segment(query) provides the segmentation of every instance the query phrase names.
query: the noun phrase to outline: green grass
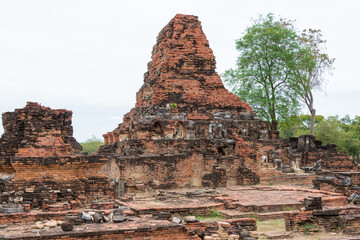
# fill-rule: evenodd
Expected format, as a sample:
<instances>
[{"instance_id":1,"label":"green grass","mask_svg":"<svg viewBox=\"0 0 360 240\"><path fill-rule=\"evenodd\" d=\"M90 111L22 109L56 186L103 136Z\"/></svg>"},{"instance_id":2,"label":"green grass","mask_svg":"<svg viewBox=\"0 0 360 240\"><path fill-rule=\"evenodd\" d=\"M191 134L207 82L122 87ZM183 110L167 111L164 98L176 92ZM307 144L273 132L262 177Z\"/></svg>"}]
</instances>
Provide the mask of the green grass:
<instances>
[{"instance_id":1,"label":"green grass","mask_svg":"<svg viewBox=\"0 0 360 240\"><path fill-rule=\"evenodd\" d=\"M200 221L220 221L224 219L224 218L220 212L219 212L215 209L211 209L209 214L204 216L205 215L200 215L195 217Z\"/></svg>"},{"instance_id":2,"label":"green grass","mask_svg":"<svg viewBox=\"0 0 360 240\"><path fill-rule=\"evenodd\" d=\"M283 219L275 219L275 220L257 221L257 232L261 233L270 232L286 232L285 227L285 220Z\"/></svg>"},{"instance_id":3,"label":"green grass","mask_svg":"<svg viewBox=\"0 0 360 240\"><path fill-rule=\"evenodd\" d=\"M246 217L256 219L256 221L260 221L258 215L254 214L251 214Z\"/></svg>"},{"instance_id":4,"label":"green grass","mask_svg":"<svg viewBox=\"0 0 360 240\"><path fill-rule=\"evenodd\" d=\"M305 234L308 234L310 232L317 232L318 230L319 229L312 224L308 223L309 224L305 224L300 227L301 231Z\"/></svg>"},{"instance_id":5,"label":"green grass","mask_svg":"<svg viewBox=\"0 0 360 240\"><path fill-rule=\"evenodd\" d=\"M287 207L283 207L282 210L283 211L293 211L298 209L295 207L285 206Z\"/></svg>"}]
</instances>

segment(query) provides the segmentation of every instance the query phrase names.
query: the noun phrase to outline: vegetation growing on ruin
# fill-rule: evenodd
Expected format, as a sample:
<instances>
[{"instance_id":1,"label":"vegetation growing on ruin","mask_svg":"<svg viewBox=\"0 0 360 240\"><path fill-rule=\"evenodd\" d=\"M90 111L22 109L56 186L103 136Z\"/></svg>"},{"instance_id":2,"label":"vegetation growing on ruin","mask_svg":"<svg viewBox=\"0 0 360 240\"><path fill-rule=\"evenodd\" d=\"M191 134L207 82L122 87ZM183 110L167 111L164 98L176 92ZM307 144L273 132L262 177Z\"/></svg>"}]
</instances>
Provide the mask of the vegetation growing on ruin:
<instances>
[{"instance_id":1,"label":"vegetation growing on ruin","mask_svg":"<svg viewBox=\"0 0 360 240\"><path fill-rule=\"evenodd\" d=\"M307 223L309 224L305 224L300 227L301 231L305 234L309 234L309 232L315 232L319 231L317 227L316 228L313 224Z\"/></svg>"},{"instance_id":2,"label":"vegetation growing on ruin","mask_svg":"<svg viewBox=\"0 0 360 240\"><path fill-rule=\"evenodd\" d=\"M257 214L253 213L249 215L246 217L256 219L256 221L260 221L259 216Z\"/></svg>"},{"instance_id":3,"label":"vegetation growing on ruin","mask_svg":"<svg viewBox=\"0 0 360 240\"><path fill-rule=\"evenodd\" d=\"M195 217L200 221L219 221L224 219L223 215L218 211L215 209L211 209L209 214L207 215L199 215Z\"/></svg>"},{"instance_id":4,"label":"vegetation growing on ruin","mask_svg":"<svg viewBox=\"0 0 360 240\"><path fill-rule=\"evenodd\" d=\"M94 136L93 136L89 138L88 139L81 143L82 149L82 151L87 153L90 154L97 152L100 146L104 144L101 139L97 138Z\"/></svg>"},{"instance_id":5,"label":"vegetation growing on ruin","mask_svg":"<svg viewBox=\"0 0 360 240\"><path fill-rule=\"evenodd\" d=\"M298 209L296 207L286 206L282 208L282 211L293 211Z\"/></svg>"}]
</instances>

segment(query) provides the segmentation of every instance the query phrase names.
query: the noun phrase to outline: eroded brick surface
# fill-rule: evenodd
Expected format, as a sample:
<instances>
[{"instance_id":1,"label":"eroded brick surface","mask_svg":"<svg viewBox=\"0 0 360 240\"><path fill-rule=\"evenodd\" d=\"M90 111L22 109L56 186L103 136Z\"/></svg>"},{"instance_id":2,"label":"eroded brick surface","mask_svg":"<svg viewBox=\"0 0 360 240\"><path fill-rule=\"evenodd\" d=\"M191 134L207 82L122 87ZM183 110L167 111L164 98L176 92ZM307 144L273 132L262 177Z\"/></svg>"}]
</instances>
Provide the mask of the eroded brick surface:
<instances>
[{"instance_id":1,"label":"eroded brick surface","mask_svg":"<svg viewBox=\"0 0 360 240\"><path fill-rule=\"evenodd\" d=\"M41 157L68 156L81 151L81 145L73 138L72 117L72 112L64 109L57 109L55 110L45 107L33 102L28 102L25 108L17 109L13 112L9 112L3 113L2 118L4 130L4 133L0 140L0 157L3 158L15 156L18 157Z\"/></svg>"},{"instance_id":2,"label":"eroded brick surface","mask_svg":"<svg viewBox=\"0 0 360 240\"><path fill-rule=\"evenodd\" d=\"M81 145L72 137L73 131L71 123L72 111L61 109L54 110L29 101L25 108L17 109L13 112L8 112L3 114L4 133L0 139L0 187L5 194L0 193L1 202L16 198L16 202L28 204L32 207L41 207L46 210L50 209L60 209L64 210L73 208L81 202L88 202L96 198L109 197L113 196L113 190L110 186L109 180L101 169L107 159L97 156L86 156L80 155ZM55 202L67 202L74 201L72 205L54 206Z\"/></svg>"}]
</instances>

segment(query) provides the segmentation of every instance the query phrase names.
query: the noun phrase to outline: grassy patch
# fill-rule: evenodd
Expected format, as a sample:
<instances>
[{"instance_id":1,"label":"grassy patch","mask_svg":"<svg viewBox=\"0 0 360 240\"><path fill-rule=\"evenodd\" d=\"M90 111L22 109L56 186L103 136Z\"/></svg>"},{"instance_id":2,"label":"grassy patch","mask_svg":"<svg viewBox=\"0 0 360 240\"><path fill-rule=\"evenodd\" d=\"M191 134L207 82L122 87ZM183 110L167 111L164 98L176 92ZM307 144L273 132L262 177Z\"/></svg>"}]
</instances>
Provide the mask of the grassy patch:
<instances>
[{"instance_id":1,"label":"grassy patch","mask_svg":"<svg viewBox=\"0 0 360 240\"><path fill-rule=\"evenodd\" d=\"M256 219L256 221L260 221L258 215L254 214L251 214L246 217Z\"/></svg>"},{"instance_id":2,"label":"grassy patch","mask_svg":"<svg viewBox=\"0 0 360 240\"><path fill-rule=\"evenodd\" d=\"M272 232L286 232L285 227L285 220L283 219L274 219L276 220L258 221L257 222L257 232L261 233Z\"/></svg>"},{"instance_id":3,"label":"grassy patch","mask_svg":"<svg viewBox=\"0 0 360 240\"><path fill-rule=\"evenodd\" d=\"M318 228L312 224L308 223L309 224L305 224L300 227L301 231L305 234L309 234L309 232L317 232L318 230Z\"/></svg>"},{"instance_id":4,"label":"grassy patch","mask_svg":"<svg viewBox=\"0 0 360 240\"><path fill-rule=\"evenodd\" d=\"M293 211L298 209L295 207L285 206L287 207L283 207L282 210L283 211Z\"/></svg>"},{"instance_id":5,"label":"grassy patch","mask_svg":"<svg viewBox=\"0 0 360 240\"><path fill-rule=\"evenodd\" d=\"M219 212L215 209L211 209L209 214L204 216L205 215L200 215L195 217L200 221L220 221L224 219L224 218L220 212Z\"/></svg>"}]
</instances>

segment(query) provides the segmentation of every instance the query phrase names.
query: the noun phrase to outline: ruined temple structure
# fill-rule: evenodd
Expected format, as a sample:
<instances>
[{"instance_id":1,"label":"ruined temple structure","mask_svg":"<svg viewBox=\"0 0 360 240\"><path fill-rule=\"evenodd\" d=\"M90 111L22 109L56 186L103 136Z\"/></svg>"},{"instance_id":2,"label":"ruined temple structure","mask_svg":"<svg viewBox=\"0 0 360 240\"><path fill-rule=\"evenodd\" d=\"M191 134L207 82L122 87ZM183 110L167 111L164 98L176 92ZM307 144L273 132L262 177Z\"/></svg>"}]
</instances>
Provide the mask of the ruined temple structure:
<instances>
[{"instance_id":1,"label":"ruined temple structure","mask_svg":"<svg viewBox=\"0 0 360 240\"><path fill-rule=\"evenodd\" d=\"M253 184L286 175L290 180L290 174L308 172L312 172L322 167L348 169L353 167L353 163L346 154L337 152L332 146L324 147L310 135L283 141L278 138L278 132L270 132L268 124L260 120L249 105L225 89L220 77L215 70L215 58L197 17L177 14L160 32L152 52L152 59L148 64L148 70L144 75L144 83L137 94L136 106L124 116L123 122L114 130L103 135L105 144L98 152L107 156L115 162L120 173L120 181L127 189L162 188L201 186L210 187ZM294 179L300 179L298 174Z\"/></svg>"},{"instance_id":2,"label":"ruined temple structure","mask_svg":"<svg viewBox=\"0 0 360 240\"><path fill-rule=\"evenodd\" d=\"M112 196L112 189L110 186L108 178L102 173L101 168L107 160L94 156L84 156L80 155L81 149L81 145L72 137L73 131L71 123L72 117L72 112L62 109L58 109L54 110L29 101L25 108L17 109L13 112L7 112L2 115L4 129L4 133L0 139L0 190L7 192L16 191L21 198L33 207L37 206L44 207L63 201L87 200L97 198L97 196ZM0 194L1 199L7 197Z\"/></svg>"},{"instance_id":3,"label":"ruined temple structure","mask_svg":"<svg viewBox=\"0 0 360 240\"><path fill-rule=\"evenodd\" d=\"M360 170L347 154L337 151L335 145L323 145L312 136L307 135L288 139L279 139L278 132L271 132L267 123L260 120L247 103L225 89L220 77L215 70L215 59L197 17L177 14L159 34L144 79L144 83L138 92L135 107L125 115L122 123L114 130L103 135L105 144L94 154L88 155L81 152L81 147L73 136L72 121L72 112L64 109L51 109L29 101L26 107L2 114L4 133L0 139L0 239L194 239L254 240L264 236L248 232L257 230L255 215L260 220L284 218L287 231L303 231L311 224L315 228L326 231L339 231L360 236ZM220 221L200 221L194 216L214 216L225 217ZM253 185L259 183L264 185L242 187L237 185ZM316 189L310 189L313 182Z\"/></svg>"},{"instance_id":4,"label":"ruined temple structure","mask_svg":"<svg viewBox=\"0 0 360 240\"><path fill-rule=\"evenodd\" d=\"M324 146L312 136L304 136L288 139L278 139L278 132L271 132L267 123L260 120L247 103L225 89L220 77L215 70L215 58L196 16L178 14L169 22L159 34L152 52L152 59L144 76L144 83L138 92L136 106L125 116L123 121L115 130L104 135L105 145L101 147L97 154L88 156L81 154L81 147L74 138L71 124L72 112L62 109L54 110L29 101L25 108L3 114L4 133L0 139L0 190L5 192L18 191L29 204L45 208L58 202L71 201L76 205L80 199L83 202L120 195L129 192L147 189L159 189L189 187L218 187L264 183L310 184L315 177L314 172L326 170L347 172L357 169L347 154L336 151L335 145Z\"/></svg>"},{"instance_id":5,"label":"ruined temple structure","mask_svg":"<svg viewBox=\"0 0 360 240\"><path fill-rule=\"evenodd\" d=\"M255 151L245 143L244 139L261 139L266 141L269 137L268 126L258 118L249 105L225 89L219 75L215 71L215 59L197 17L185 15L176 15L170 22L159 34L152 53L152 60L148 65L148 71L144 76L144 83L137 95L136 107L126 114L123 122L115 130L104 135L104 139L106 146L101 149L99 153L108 153L115 157L123 177L127 180L128 188L137 183L164 187L201 186L221 186L229 182L236 184L259 182L259 177L255 172Z\"/></svg>"}]
</instances>

